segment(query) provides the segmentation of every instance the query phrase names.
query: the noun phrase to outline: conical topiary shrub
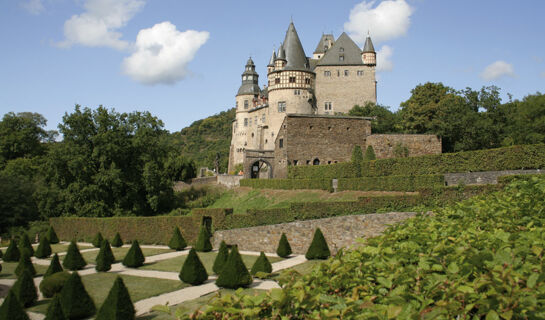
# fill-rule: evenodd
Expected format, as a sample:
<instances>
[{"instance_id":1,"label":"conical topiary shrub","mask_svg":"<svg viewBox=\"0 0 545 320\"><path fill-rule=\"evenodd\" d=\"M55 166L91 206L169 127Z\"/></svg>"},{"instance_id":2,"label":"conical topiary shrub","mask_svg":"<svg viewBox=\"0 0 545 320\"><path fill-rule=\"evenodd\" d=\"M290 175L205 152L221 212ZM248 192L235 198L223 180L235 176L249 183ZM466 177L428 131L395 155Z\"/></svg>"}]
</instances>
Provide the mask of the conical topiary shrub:
<instances>
[{"instance_id":1,"label":"conical topiary shrub","mask_svg":"<svg viewBox=\"0 0 545 320\"><path fill-rule=\"evenodd\" d=\"M60 293L60 300L63 312L68 319L81 319L90 317L96 313L96 308L94 302L85 289L80 277L77 272L73 272L64 285Z\"/></svg>"},{"instance_id":2,"label":"conical topiary shrub","mask_svg":"<svg viewBox=\"0 0 545 320\"><path fill-rule=\"evenodd\" d=\"M62 272L58 272L49 276L41 281L39 285L39 289L43 296L47 298L50 298L59 293L60 293L66 282L67 282L71 275L67 270Z\"/></svg>"},{"instance_id":3,"label":"conical topiary shrub","mask_svg":"<svg viewBox=\"0 0 545 320\"><path fill-rule=\"evenodd\" d=\"M32 246L29 238L27 234L25 233L23 233L19 241L19 248L21 252L25 250L26 250L29 252L30 256L33 256L34 254L34 250Z\"/></svg>"},{"instance_id":4,"label":"conical topiary shrub","mask_svg":"<svg viewBox=\"0 0 545 320\"><path fill-rule=\"evenodd\" d=\"M231 252L216 281L216 285L220 287L234 289L250 285L253 281L252 277L249 273L248 270L244 264L236 246L231 249Z\"/></svg>"},{"instance_id":5,"label":"conical topiary shrub","mask_svg":"<svg viewBox=\"0 0 545 320\"><path fill-rule=\"evenodd\" d=\"M183 250L187 245L187 244L180 231L178 227L175 227L171 238L168 245L171 249L178 251Z\"/></svg>"},{"instance_id":6,"label":"conical topiary shrub","mask_svg":"<svg viewBox=\"0 0 545 320\"><path fill-rule=\"evenodd\" d=\"M137 268L143 265L145 261L145 257L144 256L137 240L134 240L122 263L124 265L128 267Z\"/></svg>"},{"instance_id":7,"label":"conical topiary shrub","mask_svg":"<svg viewBox=\"0 0 545 320\"><path fill-rule=\"evenodd\" d=\"M135 319L135 309L130 297L129 293L121 277L118 276L115 281L106 299L100 309L95 320L130 320Z\"/></svg>"},{"instance_id":8,"label":"conical topiary shrub","mask_svg":"<svg viewBox=\"0 0 545 320\"><path fill-rule=\"evenodd\" d=\"M212 246L210 240L210 236L205 226L201 225L197 241L194 247L196 251L203 252L208 252L212 250Z\"/></svg>"},{"instance_id":9,"label":"conical topiary shrub","mask_svg":"<svg viewBox=\"0 0 545 320\"><path fill-rule=\"evenodd\" d=\"M18 300L13 290L10 290L6 298L0 308L0 320L30 320L30 319L24 310L22 306Z\"/></svg>"},{"instance_id":10,"label":"conical topiary shrub","mask_svg":"<svg viewBox=\"0 0 545 320\"><path fill-rule=\"evenodd\" d=\"M305 255L306 259L310 260L317 259L326 259L331 256L329 248L325 239L320 229L316 228L313 239Z\"/></svg>"},{"instance_id":11,"label":"conical topiary shrub","mask_svg":"<svg viewBox=\"0 0 545 320\"><path fill-rule=\"evenodd\" d=\"M95 269L98 271L105 272L110 270L111 268L111 264L115 262L115 258L112 251L109 242L105 238L102 242L102 243L101 247L96 259L96 265Z\"/></svg>"},{"instance_id":12,"label":"conical topiary shrub","mask_svg":"<svg viewBox=\"0 0 545 320\"><path fill-rule=\"evenodd\" d=\"M376 156L373 147L369 145L366 150L364 158L365 162L366 161L376 160Z\"/></svg>"},{"instance_id":13,"label":"conical topiary shrub","mask_svg":"<svg viewBox=\"0 0 545 320\"><path fill-rule=\"evenodd\" d=\"M285 258L289 256L292 252L291 246L290 245L285 234L286 233L282 233L277 249L277 255L283 258Z\"/></svg>"},{"instance_id":14,"label":"conical topiary shrub","mask_svg":"<svg viewBox=\"0 0 545 320\"><path fill-rule=\"evenodd\" d=\"M28 270L32 276L36 275L36 271L33 264L32 264L30 256L28 251L26 250L25 249L21 255L19 262L15 270L15 274L19 277L22 275L24 270Z\"/></svg>"},{"instance_id":15,"label":"conical topiary shrub","mask_svg":"<svg viewBox=\"0 0 545 320\"><path fill-rule=\"evenodd\" d=\"M72 240L67 250L67 253L63 261L63 264L64 268L74 271L79 270L86 266L86 262L79 251L79 250L74 240Z\"/></svg>"},{"instance_id":16,"label":"conical topiary shrub","mask_svg":"<svg viewBox=\"0 0 545 320\"><path fill-rule=\"evenodd\" d=\"M100 248L103 240L105 240L104 239L100 232L98 232L92 242L93 246L97 248Z\"/></svg>"},{"instance_id":17,"label":"conical topiary shrub","mask_svg":"<svg viewBox=\"0 0 545 320\"><path fill-rule=\"evenodd\" d=\"M182 267L180 272L179 277L183 282L188 283L192 285L198 285L204 283L208 279L208 275L204 266L196 253L195 249L191 248L187 257Z\"/></svg>"},{"instance_id":18,"label":"conical topiary shrub","mask_svg":"<svg viewBox=\"0 0 545 320\"><path fill-rule=\"evenodd\" d=\"M111 245L114 247L121 247L123 244L123 242L119 233L120 232L117 232L112 241Z\"/></svg>"},{"instance_id":19,"label":"conical topiary shrub","mask_svg":"<svg viewBox=\"0 0 545 320\"><path fill-rule=\"evenodd\" d=\"M49 241L46 237L42 237L40 243L35 252L35 256L38 258L43 259L48 257L51 255L52 251Z\"/></svg>"},{"instance_id":20,"label":"conical topiary shrub","mask_svg":"<svg viewBox=\"0 0 545 320\"><path fill-rule=\"evenodd\" d=\"M61 306L60 301L59 295L55 295L51 302L50 303L47 309L46 316L44 320L67 320L69 319L65 316Z\"/></svg>"},{"instance_id":21,"label":"conical topiary shrub","mask_svg":"<svg viewBox=\"0 0 545 320\"><path fill-rule=\"evenodd\" d=\"M1 249L0 252L0 260L3 256L3 253Z\"/></svg>"},{"instance_id":22,"label":"conical topiary shrub","mask_svg":"<svg viewBox=\"0 0 545 320\"><path fill-rule=\"evenodd\" d=\"M13 286L12 289L21 305L26 308L31 306L37 301L38 297L37 290L33 281L33 277L28 269L24 269L23 273L17 280Z\"/></svg>"},{"instance_id":23,"label":"conical topiary shrub","mask_svg":"<svg viewBox=\"0 0 545 320\"><path fill-rule=\"evenodd\" d=\"M43 276L45 278L58 272L62 272L64 270L63 269L59 261L59 257L58 257L57 253L55 253L48 268Z\"/></svg>"},{"instance_id":24,"label":"conical topiary shrub","mask_svg":"<svg viewBox=\"0 0 545 320\"><path fill-rule=\"evenodd\" d=\"M15 262L19 261L20 257L20 251L18 247L16 242L12 239L3 257L3 261L8 262Z\"/></svg>"},{"instance_id":25,"label":"conical topiary shrub","mask_svg":"<svg viewBox=\"0 0 545 320\"><path fill-rule=\"evenodd\" d=\"M257 259L251 269L251 275L255 275L258 272L271 273L272 271L272 266L270 262L262 250L258 259Z\"/></svg>"},{"instance_id":26,"label":"conical topiary shrub","mask_svg":"<svg viewBox=\"0 0 545 320\"><path fill-rule=\"evenodd\" d=\"M224 240L221 241L218 253L215 259L213 266L213 272L217 274L219 274L220 273L228 258L229 254L228 248Z\"/></svg>"},{"instance_id":27,"label":"conical topiary shrub","mask_svg":"<svg viewBox=\"0 0 545 320\"><path fill-rule=\"evenodd\" d=\"M59 243L59 239L54 229L50 226L46 234L47 239L48 239L50 244L55 244Z\"/></svg>"}]
</instances>

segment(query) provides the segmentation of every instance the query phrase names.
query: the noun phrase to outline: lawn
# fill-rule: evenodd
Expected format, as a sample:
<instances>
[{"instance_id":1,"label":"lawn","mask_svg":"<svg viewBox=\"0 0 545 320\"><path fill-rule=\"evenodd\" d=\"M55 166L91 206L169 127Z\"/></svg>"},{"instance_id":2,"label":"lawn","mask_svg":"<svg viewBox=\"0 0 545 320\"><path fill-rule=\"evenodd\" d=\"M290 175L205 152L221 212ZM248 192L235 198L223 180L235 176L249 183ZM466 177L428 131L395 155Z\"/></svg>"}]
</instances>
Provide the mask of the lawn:
<instances>
[{"instance_id":1,"label":"lawn","mask_svg":"<svg viewBox=\"0 0 545 320\"><path fill-rule=\"evenodd\" d=\"M16 279L17 277L14 272L17 267L18 263L19 262L3 262L1 263L2 267L2 271L0 271L0 279ZM49 266L34 264L34 267L37 273L36 277L37 276L40 276L44 274Z\"/></svg>"},{"instance_id":2,"label":"lawn","mask_svg":"<svg viewBox=\"0 0 545 320\"><path fill-rule=\"evenodd\" d=\"M159 261L155 263L147 264L140 268L141 269L164 271L175 272L180 272L182 266L187 256L188 255L184 255L175 258ZM205 267L209 275L213 275L212 267L217 254L217 252L198 252L198 255ZM248 269L251 269L258 256L245 255L241 255L244 262ZM282 260L282 258L274 257L267 257L271 263L277 262Z\"/></svg>"},{"instance_id":3,"label":"lawn","mask_svg":"<svg viewBox=\"0 0 545 320\"><path fill-rule=\"evenodd\" d=\"M145 257L175 251L170 249L150 248L141 248L143 253ZM128 247L123 247L117 248L113 247L112 251L117 262L121 262L130 248ZM86 262L94 264L97 256L99 252L98 248L96 251L84 252L83 251L82 255Z\"/></svg>"}]
</instances>

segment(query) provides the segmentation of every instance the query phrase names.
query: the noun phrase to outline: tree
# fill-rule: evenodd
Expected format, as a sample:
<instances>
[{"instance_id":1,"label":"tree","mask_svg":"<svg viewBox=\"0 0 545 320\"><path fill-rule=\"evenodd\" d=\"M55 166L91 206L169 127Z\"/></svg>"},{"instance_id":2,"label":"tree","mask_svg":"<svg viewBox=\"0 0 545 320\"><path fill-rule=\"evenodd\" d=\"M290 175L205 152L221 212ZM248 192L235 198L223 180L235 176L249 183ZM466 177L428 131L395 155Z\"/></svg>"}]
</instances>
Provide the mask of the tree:
<instances>
[{"instance_id":1,"label":"tree","mask_svg":"<svg viewBox=\"0 0 545 320\"><path fill-rule=\"evenodd\" d=\"M43 237L40 239L40 243L35 252L35 256L38 258L42 259L46 258L50 256L52 252L52 250L47 237Z\"/></svg>"},{"instance_id":2,"label":"tree","mask_svg":"<svg viewBox=\"0 0 545 320\"><path fill-rule=\"evenodd\" d=\"M179 251L184 249L187 245L187 244L180 231L178 227L175 227L173 233L173 234L169 242L169 247L174 250Z\"/></svg>"},{"instance_id":3,"label":"tree","mask_svg":"<svg viewBox=\"0 0 545 320\"><path fill-rule=\"evenodd\" d=\"M74 271L79 270L86 266L86 262L79 251L79 250L74 240L69 244L66 255L63 261L63 265L66 269Z\"/></svg>"},{"instance_id":4,"label":"tree","mask_svg":"<svg viewBox=\"0 0 545 320\"><path fill-rule=\"evenodd\" d=\"M183 282L188 283L192 285L198 285L204 283L208 279L208 275L204 266L196 253L195 249L191 248L185 261L182 267L180 272L179 277Z\"/></svg>"},{"instance_id":5,"label":"tree","mask_svg":"<svg viewBox=\"0 0 545 320\"><path fill-rule=\"evenodd\" d=\"M285 258L289 256L292 252L291 246L290 245L284 232L282 234L276 251L279 257Z\"/></svg>"},{"instance_id":6,"label":"tree","mask_svg":"<svg viewBox=\"0 0 545 320\"><path fill-rule=\"evenodd\" d=\"M314 234L313 239L305 255L307 260L322 259L327 259L331 255L329 248L325 239L320 229L321 228L317 228Z\"/></svg>"},{"instance_id":7,"label":"tree","mask_svg":"<svg viewBox=\"0 0 545 320\"><path fill-rule=\"evenodd\" d=\"M97 248L100 248L103 240L105 240L104 239L100 232L98 232L92 242L93 246Z\"/></svg>"},{"instance_id":8,"label":"tree","mask_svg":"<svg viewBox=\"0 0 545 320\"><path fill-rule=\"evenodd\" d=\"M137 240L134 240L122 263L124 265L128 267L135 268L137 268L143 265L145 261L145 257L144 256Z\"/></svg>"},{"instance_id":9,"label":"tree","mask_svg":"<svg viewBox=\"0 0 545 320\"><path fill-rule=\"evenodd\" d=\"M0 225L0 233L6 233L10 227L25 226L27 225L29 221L37 220L39 217L38 211L33 196L35 189L35 185L28 178L7 173L3 171L0 171L0 212L2 212L2 222Z\"/></svg>"},{"instance_id":10,"label":"tree","mask_svg":"<svg viewBox=\"0 0 545 320\"><path fill-rule=\"evenodd\" d=\"M15 295L14 290L10 290L6 298L2 304L0 308L0 320L31 320L26 313Z\"/></svg>"},{"instance_id":11,"label":"tree","mask_svg":"<svg viewBox=\"0 0 545 320\"><path fill-rule=\"evenodd\" d=\"M371 121L372 132L376 134L393 133L399 133L402 131L401 122L399 118L399 114L391 112L387 106L377 105L371 102L367 102L363 107L358 105L354 106L349 112L348 115L353 116L367 117L371 117L375 118Z\"/></svg>"},{"instance_id":12,"label":"tree","mask_svg":"<svg viewBox=\"0 0 545 320\"><path fill-rule=\"evenodd\" d=\"M47 309L46 316L44 320L67 320L69 319L65 316L60 303L60 299L58 295L54 296L49 305Z\"/></svg>"},{"instance_id":13,"label":"tree","mask_svg":"<svg viewBox=\"0 0 545 320\"><path fill-rule=\"evenodd\" d=\"M515 144L526 144L545 143L545 95L539 93L527 96L521 101L516 101L515 104L514 124L511 130L511 136Z\"/></svg>"},{"instance_id":14,"label":"tree","mask_svg":"<svg viewBox=\"0 0 545 320\"><path fill-rule=\"evenodd\" d=\"M363 160L363 156L361 147L359 145L355 145L353 149L351 160L352 163L356 163L361 164L361 163Z\"/></svg>"},{"instance_id":15,"label":"tree","mask_svg":"<svg viewBox=\"0 0 545 320\"><path fill-rule=\"evenodd\" d=\"M196 167L194 161L190 160L183 156L178 154L172 153L166 164L166 170L169 177L174 181L188 181L196 177Z\"/></svg>"},{"instance_id":16,"label":"tree","mask_svg":"<svg viewBox=\"0 0 545 320\"><path fill-rule=\"evenodd\" d=\"M3 257L3 261L8 262L17 262L20 258L21 255L18 247L15 240L12 239Z\"/></svg>"},{"instance_id":17,"label":"tree","mask_svg":"<svg viewBox=\"0 0 545 320\"><path fill-rule=\"evenodd\" d=\"M63 311L67 318L72 319L81 319L93 316L96 312L96 308L94 302L85 289L80 277L77 272L73 272L70 277L66 282L60 293L60 300Z\"/></svg>"},{"instance_id":18,"label":"tree","mask_svg":"<svg viewBox=\"0 0 545 320\"><path fill-rule=\"evenodd\" d=\"M21 255L19 262L15 270L15 274L19 277L22 275L25 270L28 270L31 275L32 276L36 275L36 271L33 264L32 264L30 256L28 251L24 250Z\"/></svg>"},{"instance_id":19,"label":"tree","mask_svg":"<svg viewBox=\"0 0 545 320\"><path fill-rule=\"evenodd\" d=\"M59 243L59 239L53 227L50 226L47 232L46 236L48 239L50 243L50 244L54 244Z\"/></svg>"},{"instance_id":20,"label":"tree","mask_svg":"<svg viewBox=\"0 0 545 320\"><path fill-rule=\"evenodd\" d=\"M259 257L255 262L250 271L251 275L255 275L259 272L270 273L272 272L272 266L270 262L262 250Z\"/></svg>"},{"instance_id":21,"label":"tree","mask_svg":"<svg viewBox=\"0 0 545 320\"><path fill-rule=\"evenodd\" d=\"M210 240L210 236L205 226L201 225L197 241L194 247L197 251L202 252L208 252L212 250L212 246Z\"/></svg>"},{"instance_id":22,"label":"tree","mask_svg":"<svg viewBox=\"0 0 545 320\"><path fill-rule=\"evenodd\" d=\"M118 276L109 292L107 297L97 314L96 320L128 320L135 319L135 309L127 289L121 277Z\"/></svg>"},{"instance_id":23,"label":"tree","mask_svg":"<svg viewBox=\"0 0 545 320\"><path fill-rule=\"evenodd\" d=\"M212 268L214 273L218 274L222 271L221 270L225 264L229 255L229 251L225 241L221 240L220 246L218 252L214 261L213 268Z\"/></svg>"},{"instance_id":24,"label":"tree","mask_svg":"<svg viewBox=\"0 0 545 320\"><path fill-rule=\"evenodd\" d=\"M115 247L121 247L123 244L123 242L119 233L120 232L117 232L112 241L112 246Z\"/></svg>"},{"instance_id":25,"label":"tree","mask_svg":"<svg viewBox=\"0 0 545 320\"><path fill-rule=\"evenodd\" d=\"M22 274L19 277L13 286L12 290L13 290L19 302L26 308L32 306L38 299L37 289L36 289L32 275L28 269L24 269Z\"/></svg>"},{"instance_id":26,"label":"tree","mask_svg":"<svg viewBox=\"0 0 545 320\"><path fill-rule=\"evenodd\" d=\"M249 273L247 268L244 264L236 246L231 249L229 256L216 281L216 285L224 288L235 289L240 287L244 287L250 285L253 281L252 277Z\"/></svg>"},{"instance_id":27,"label":"tree","mask_svg":"<svg viewBox=\"0 0 545 320\"><path fill-rule=\"evenodd\" d=\"M376 160L376 156L373 148L370 144L366 149L364 160L367 161Z\"/></svg>"},{"instance_id":28,"label":"tree","mask_svg":"<svg viewBox=\"0 0 545 320\"><path fill-rule=\"evenodd\" d=\"M34 255L34 250L32 246L29 238L26 232L23 232L23 233L19 241L19 247L21 251L21 252L28 251L29 255L32 256Z\"/></svg>"},{"instance_id":29,"label":"tree","mask_svg":"<svg viewBox=\"0 0 545 320\"><path fill-rule=\"evenodd\" d=\"M64 270L63 269L59 261L59 258L57 253L56 252L52 259L48 268L45 273L43 277L44 279L49 276L59 272L61 272Z\"/></svg>"},{"instance_id":30,"label":"tree","mask_svg":"<svg viewBox=\"0 0 545 320\"><path fill-rule=\"evenodd\" d=\"M95 270L105 272L110 270L111 269L111 265L115 262L115 258L112 251L109 242L105 238L102 242L102 243L101 247L96 259L96 265Z\"/></svg>"}]
</instances>

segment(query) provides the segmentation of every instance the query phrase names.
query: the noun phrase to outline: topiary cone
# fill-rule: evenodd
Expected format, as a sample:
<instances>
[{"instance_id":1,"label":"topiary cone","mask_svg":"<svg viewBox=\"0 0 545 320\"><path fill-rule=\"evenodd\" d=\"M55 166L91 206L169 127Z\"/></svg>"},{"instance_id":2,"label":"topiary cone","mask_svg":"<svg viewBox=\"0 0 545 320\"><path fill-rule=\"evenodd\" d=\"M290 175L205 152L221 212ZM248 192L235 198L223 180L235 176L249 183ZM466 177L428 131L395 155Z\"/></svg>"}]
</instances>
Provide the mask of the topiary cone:
<instances>
[{"instance_id":1,"label":"topiary cone","mask_svg":"<svg viewBox=\"0 0 545 320\"><path fill-rule=\"evenodd\" d=\"M3 253L1 249L0 252L0 260L3 256Z\"/></svg>"},{"instance_id":2,"label":"topiary cone","mask_svg":"<svg viewBox=\"0 0 545 320\"><path fill-rule=\"evenodd\" d=\"M291 246L290 245L285 234L286 233L282 233L277 249L277 253L279 257L285 258L289 256L292 252Z\"/></svg>"},{"instance_id":3,"label":"topiary cone","mask_svg":"<svg viewBox=\"0 0 545 320\"><path fill-rule=\"evenodd\" d=\"M63 261L63 264L64 268L74 271L79 270L86 266L86 262L79 251L79 250L74 240L72 240L67 250L67 253Z\"/></svg>"},{"instance_id":4,"label":"topiary cone","mask_svg":"<svg viewBox=\"0 0 545 320\"><path fill-rule=\"evenodd\" d=\"M97 248L100 248L103 240L105 240L104 239L100 232L98 232L92 242L93 246Z\"/></svg>"},{"instance_id":5,"label":"topiary cone","mask_svg":"<svg viewBox=\"0 0 545 320\"><path fill-rule=\"evenodd\" d=\"M30 320L30 319L24 310L22 306L18 300L13 290L10 290L6 298L0 308L0 320Z\"/></svg>"},{"instance_id":6,"label":"topiary cone","mask_svg":"<svg viewBox=\"0 0 545 320\"><path fill-rule=\"evenodd\" d=\"M101 247L96 259L96 265L95 269L98 271L105 272L110 270L111 268L111 264L116 261L112 251L109 242L105 238L102 242L102 243Z\"/></svg>"},{"instance_id":7,"label":"topiary cone","mask_svg":"<svg viewBox=\"0 0 545 320\"><path fill-rule=\"evenodd\" d=\"M97 314L96 320L131 320L135 319L135 309L130 297L129 293L121 277L118 275L106 299Z\"/></svg>"},{"instance_id":8,"label":"topiary cone","mask_svg":"<svg viewBox=\"0 0 545 320\"><path fill-rule=\"evenodd\" d=\"M321 228L317 228L314 234L313 239L305 255L306 259L310 260L317 259L326 259L331 256L329 248L325 239L320 229Z\"/></svg>"},{"instance_id":9,"label":"topiary cone","mask_svg":"<svg viewBox=\"0 0 545 320\"><path fill-rule=\"evenodd\" d=\"M217 274L219 274L221 271L227 260L229 255L229 251L225 242L226 241L222 241L219 248L218 253L215 259L213 266L213 272Z\"/></svg>"},{"instance_id":10,"label":"topiary cone","mask_svg":"<svg viewBox=\"0 0 545 320\"><path fill-rule=\"evenodd\" d=\"M25 233L24 232L20 240L19 241L19 247L21 251L26 250L29 252L30 256L33 256L34 254L34 250L32 246L29 238L27 234Z\"/></svg>"},{"instance_id":11,"label":"topiary cone","mask_svg":"<svg viewBox=\"0 0 545 320\"><path fill-rule=\"evenodd\" d=\"M187 257L182 267L180 272L179 277L183 282L188 283L194 285L198 285L204 283L208 279L208 275L204 266L196 253L195 249L191 248Z\"/></svg>"},{"instance_id":12,"label":"topiary cone","mask_svg":"<svg viewBox=\"0 0 545 320\"><path fill-rule=\"evenodd\" d=\"M208 252L212 250L212 246L210 240L210 236L205 226L201 225L197 241L194 247L196 251L203 252Z\"/></svg>"},{"instance_id":13,"label":"topiary cone","mask_svg":"<svg viewBox=\"0 0 545 320\"><path fill-rule=\"evenodd\" d=\"M216 285L220 287L234 289L250 285L253 281L252 277L249 273L248 270L244 264L236 246L231 249L231 252L216 281Z\"/></svg>"},{"instance_id":14,"label":"topiary cone","mask_svg":"<svg viewBox=\"0 0 545 320\"><path fill-rule=\"evenodd\" d=\"M178 227L175 227L171 238L168 245L171 249L173 249L177 251L183 250L187 245L187 244L180 231Z\"/></svg>"},{"instance_id":15,"label":"topiary cone","mask_svg":"<svg viewBox=\"0 0 545 320\"><path fill-rule=\"evenodd\" d=\"M50 226L46 234L47 239L48 239L50 244L55 244L59 243L59 239L54 229Z\"/></svg>"},{"instance_id":16,"label":"topiary cone","mask_svg":"<svg viewBox=\"0 0 545 320\"><path fill-rule=\"evenodd\" d=\"M51 301L47 309L46 316L44 320L67 320L69 319L65 316L60 303L59 295L55 295L53 299Z\"/></svg>"},{"instance_id":17,"label":"topiary cone","mask_svg":"<svg viewBox=\"0 0 545 320\"><path fill-rule=\"evenodd\" d=\"M258 272L271 273L272 271L272 266L270 262L262 250L259 257L257 260L256 260L250 271L251 275L255 275Z\"/></svg>"},{"instance_id":18,"label":"topiary cone","mask_svg":"<svg viewBox=\"0 0 545 320\"><path fill-rule=\"evenodd\" d=\"M13 240L11 240L9 245L3 257L3 261L8 262L15 262L19 261L20 257L20 251L18 247L16 242Z\"/></svg>"},{"instance_id":19,"label":"topiary cone","mask_svg":"<svg viewBox=\"0 0 545 320\"><path fill-rule=\"evenodd\" d=\"M120 232L117 232L112 241L111 245L114 247L121 247L123 244L123 242L119 233Z\"/></svg>"},{"instance_id":20,"label":"topiary cone","mask_svg":"<svg viewBox=\"0 0 545 320\"><path fill-rule=\"evenodd\" d=\"M137 268L143 265L145 261L145 258L142 252L138 242L137 240L134 240L122 263L124 265L128 267Z\"/></svg>"},{"instance_id":21,"label":"topiary cone","mask_svg":"<svg viewBox=\"0 0 545 320\"><path fill-rule=\"evenodd\" d=\"M57 253L55 253L48 268L46 272L43 276L43 278L45 278L49 276L58 272L62 272L64 270L63 269L59 261L59 257L58 257Z\"/></svg>"},{"instance_id":22,"label":"topiary cone","mask_svg":"<svg viewBox=\"0 0 545 320\"><path fill-rule=\"evenodd\" d=\"M37 301L38 297L37 290L33 281L33 277L28 269L24 269L22 274L17 280L13 286L12 289L21 305L26 308L31 306Z\"/></svg>"},{"instance_id":23,"label":"topiary cone","mask_svg":"<svg viewBox=\"0 0 545 320\"><path fill-rule=\"evenodd\" d=\"M77 272L73 272L64 285L60 293L60 300L63 312L68 319L81 319L90 317L96 313L96 308L94 302L85 289L80 277Z\"/></svg>"},{"instance_id":24,"label":"topiary cone","mask_svg":"<svg viewBox=\"0 0 545 320\"><path fill-rule=\"evenodd\" d=\"M52 251L49 241L46 237L42 237L39 245L35 252L35 256L38 258L43 259L48 257L51 255Z\"/></svg>"},{"instance_id":25,"label":"topiary cone","mask_svg":"<svg viewBox=\"0 0 545 320\"><path fill-rule=\"evenodd\" d=\"M15 270L15 274L19 277L22 275L24 270L28 270L32 276L36 275L36 271L31 261L31 259L28 251L24 250L22 254L18 264Z\"/></svg>"}]
</instances>

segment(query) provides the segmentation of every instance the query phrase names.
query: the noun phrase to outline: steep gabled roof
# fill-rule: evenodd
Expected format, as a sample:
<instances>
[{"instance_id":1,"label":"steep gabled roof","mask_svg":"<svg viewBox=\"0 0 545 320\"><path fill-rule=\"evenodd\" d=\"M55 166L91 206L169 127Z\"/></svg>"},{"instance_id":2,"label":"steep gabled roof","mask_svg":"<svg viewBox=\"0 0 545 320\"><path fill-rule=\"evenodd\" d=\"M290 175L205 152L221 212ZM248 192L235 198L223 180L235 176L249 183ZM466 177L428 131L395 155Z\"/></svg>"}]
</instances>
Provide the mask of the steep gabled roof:
<instances>
[{"instance_id":1,"label":"steep gabled roof","mask_svg":"<svg viewBox=\"0 0 545 320\"><path fill-rule=\"evenodd\" d=\"M354 42L347 34L343 32L337 40L335 41L333 46L326 52L322 58L318 61L317 66L351 65L363 65L362 56L361 57L362 52L359 48Z\"/></svg>"},{"instance_id":2,"label":"steep gabled roof","mask_svg":"<svg viewBox=\"0 0 545 320\"><path fill-rule=\"evenodd\" d=\"M282 46L285 52L287 62L284 70L309 70L309 67L306 55L303 48L293 23L292 21L289 26Z\"/></svg>"},{"instance_id":3,"label":"steep gabled roof","mask_svg":"<svg viewBox=\"0 0 545 320\"><path fill-rule=\"evenodd\" d=\"M322 54L326 52L329 48L328 44L329 42L334 43L335 41L334 36L331 34L323 34L314 52L314 54ZM326 46L328 47L326 50Z\"/></svg>"}]
</instances>

